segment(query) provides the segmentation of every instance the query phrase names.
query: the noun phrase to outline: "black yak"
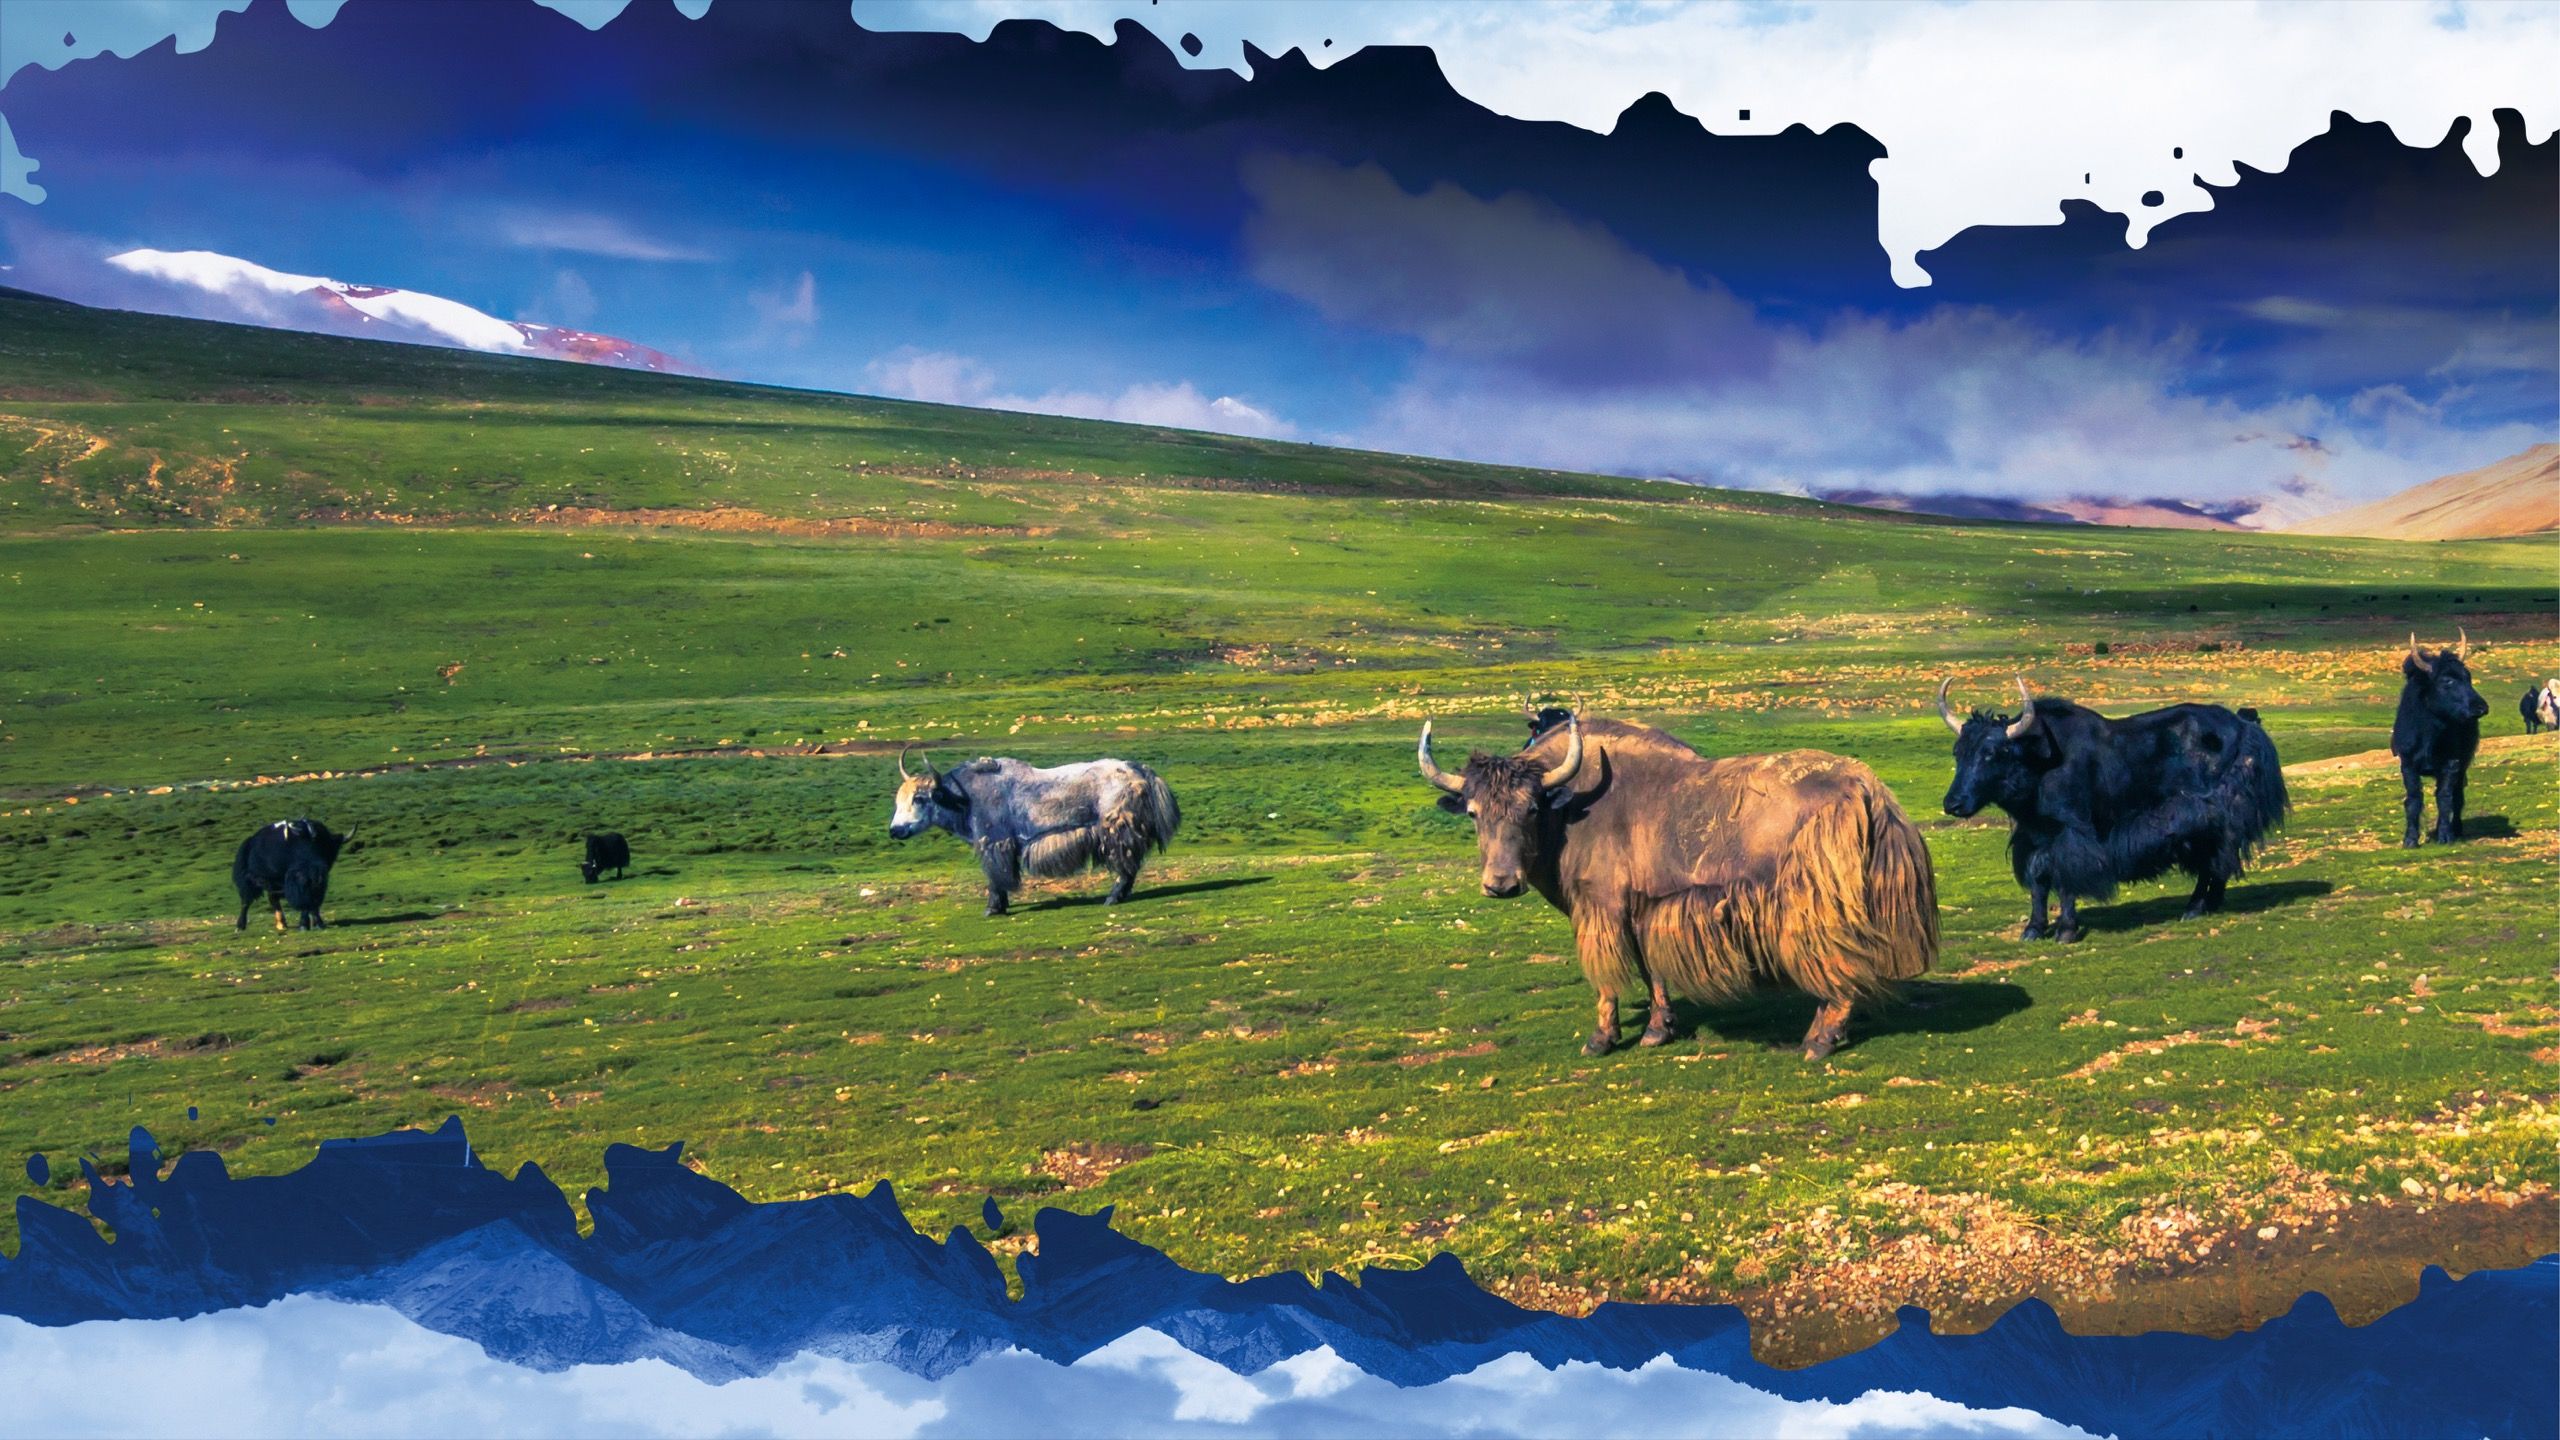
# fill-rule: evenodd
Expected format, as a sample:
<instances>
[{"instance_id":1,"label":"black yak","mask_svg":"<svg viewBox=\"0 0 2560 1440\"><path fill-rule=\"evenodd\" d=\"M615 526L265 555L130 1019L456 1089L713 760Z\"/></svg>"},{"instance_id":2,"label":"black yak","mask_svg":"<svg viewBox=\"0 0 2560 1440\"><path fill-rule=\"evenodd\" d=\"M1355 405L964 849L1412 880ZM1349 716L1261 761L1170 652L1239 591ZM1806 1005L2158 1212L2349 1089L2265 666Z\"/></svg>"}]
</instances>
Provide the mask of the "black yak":
<instances>
[{"instance_id":1,"label":"black yak","mask_svg":"<svg viewBox=\"0 0 2560 1440\"><path fill-rule=\"evenodd\" d=\"M630 851L625 837L615 832L587 834L584 838L584 854L579 866L584 882L590 884L596 883L605 870L612 870L616 879L624 878L630 859Z\"/></svg>"},{"instance_id":2,"label":"black yak","mask_svg":"<svg viewBox=\"0 0 2560 1440\"><path fill-rule=\"evenodd\" d=\"M2552 680L2530 688L2524 693L2519 707L2528 735L2546 729L2560 730L2560 680Z\"/></svg>"},{"instance_id":3,"label":"black yak","mask_svg":"<svg viewBox=\"0 0 2560 1440\"><path fill-rule=\"evenodd\" d=\"M2436 787L2437 821L2432 837L2438 843L2450 843L2460 838L2468 769L2480 743L2480 722L2488 713L2489 706L2474 687L2466 663L2468 632L2463 632L2457 647L2439 650L2431 659L2412 636L2402 663L2404 682L2389 747L2399 759L2404 789L2404 847L2418 848L2424 807L2423 784L2432 777Z\"/></svg>"},{"instance_id":4,"label":"black yak","mask_svg":"<svg viewBox=\"0 0 2560 1440\"><path fill-rule=\"evenodd\" d=\"M1116 875L1105 902L1116 904L1129 896L1146 853L1168 847L1180 824L1179 808L1170 787L1146 766L1110 758L1043 769L1009 758L981 758L943 772L927 763L921 775L907 772L902 749L890 836L903 840L937 827L967 841L979 856L988 891L986 915L1004 915L1022 875L1061 877L1098 864Z\"/></svg>"},{"instance_id":5,"label":"black yak","mask_svg":"<svg viewBox=\"0 0 2560 1440\"><path fill-rule=\"evenodd\" d=\"M301 929L326 928L320 913L331 869L354 834L338 835L314 820L299 818L260 826L236 850L232 875L242 905L234 928L244 929L252 903L262 894L271 900L277 930L285 930L284 907L290 905L297 913Z\"/></svg>"},{"instance_id":6,"label":"black yak","mask_svg":"<svg viewBox=\"0 0 2560 1440\"><path fill-rule=\"evenodd\" d=\"M1570 721L1511 756L1474 753L1458 776L1445 773L1433 761L1427 722L1416 753L1422 776L1443 793L1441 807L1474 818L1484 894L1505 899L1532 888L1571 919L1584 975L1597 991L1596 1026L1584 1053L1600 1055L1616 1045L1620 995L1650 995L1647 1047L1672 1039L1671 998L1729 1001L1764 981L1790 986L1822 1001L1801 1045L1806 1059L1822 1058L1842 1043L1855 1001L1925 972L1937 952L1935 878L1925 842L1872 771L1853 760L1812 750L1710 760L1661 730L1608 720Z\"/></svg>"},{"instance_id":7,"label":"black yak","mask_svg":"<svg viewBox=\"0 0 2560 1440\"><path fill-rule=\"evenodd\" d=\"M2286 814L2289 802L2277 753L2265 730L2216 705L2181 704L2115 721L2060 697L2032 698L2020 678L2021 711L2013 717L1976 711L1960 722L1948 706L1946 680L1936 695L1940 718L1955 735L1956 774L1943 803L1947 814L1966 819L1990 804L2012 816L2010 853L2014 875L2032 896L2021 939L2080 940L2077 900L2110 898L2118 886L2179 869L2197 878L2184 918L2194 918L2221 909L2228 883L2242 873L2246 859ZM2058 922L2047 932L2048 897L2059 892Z\"/></svg>"}]
</instances>

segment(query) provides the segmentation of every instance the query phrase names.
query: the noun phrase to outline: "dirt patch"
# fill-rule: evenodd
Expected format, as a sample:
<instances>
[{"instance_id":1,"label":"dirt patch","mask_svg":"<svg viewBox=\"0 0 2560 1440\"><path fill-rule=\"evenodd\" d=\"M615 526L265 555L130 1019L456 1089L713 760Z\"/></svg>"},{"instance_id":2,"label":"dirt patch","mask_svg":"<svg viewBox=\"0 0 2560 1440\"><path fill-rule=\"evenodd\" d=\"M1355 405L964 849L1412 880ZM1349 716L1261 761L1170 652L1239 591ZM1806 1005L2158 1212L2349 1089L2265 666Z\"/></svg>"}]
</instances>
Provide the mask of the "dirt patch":
<instances>
[{"instance_id":1,"label":"dirt patch","mask_svg":"<svg viewBox=\"0 0 2560 1440\"><path fill-rule=\"evenodd\" d=\"M1937 1334L1978 1333L2022 1299L2042 1298L2074 1335L2133 1335L2164 1330L2218 1337L2263 1324L2315 1289L2328 1297L2349 1325L2365 1324L2415 1297L2421 1271L2436 1264L2455 1274L2524 1265L2560 1246L2560 1206L2550 1188L2537 1185L2520 1194L2355 1203L2331 1191L2280 1189L2270 1214L2242 1224L2212 1223L2180 1208L2127 1217L2111 1235L2076 1236L2044 1231L1988 1196L1939 1194L1891 1185L1867 1194L1891 1202L1915 1228L1858 1260L1803 1268L1775 1286L1757 1287L1745 1261L1739 1291L1684 1277L1652 1283L1633 1295L1599 1295L1569 1280L1532 1276L1493 1280L1486 1287L1521 1305L1585 1315L1604 1299L1735 1304L1751 1318L1754 1355L1772 1365L1796 1368L1863 1349L1895 1331L1898 1305L1925 1307ZM1839 1228L1843 1222L1819 1212L1803 1225Z\"/></svg>"},{"instance_id":2,"label":"dirt patch","mask_svg":"<svg viewBox=\"0 0 2560 1440\"><path fill-rule=\"evenodd\" d=\"M2397 770L2399 760L2387 749L2376 749L2284 766L2284 771L2288 779L2342 776L2346 772L2379 769ZM2478 752L2481 757L2492 757L2523 753L2537 746L2547 747L2550 743L2532 735L2484 736Z\"/></svg>"},{"instance_id":3,"label":"dirt patch","mask_svg":"<svg viewBox=\"0 0 2560 1440\"><path fill-rule=\"evenodd\" d=\"M1070 1190L1084 1189L1100 1183L1118 1170L1152 1154L1155 1147L1143 1144L1128 1145L1105 1142L1077 1142L1064 1147L1043 1151L1037 1169Z\"/></svg>"},{"instance_id":4,"label":"dirt patch","mask_svg":"<svg viewBox=\"0 0 2560 1440\"><path fill-rule=\"evenodd\" d=\"M147 1037L133 1042L78 1046L30 1058L33 1062L78 1067L103 1066L131 1057L164 1058L172 1052L172 1044L159 1037Z\"/></svg>"},{"instance_id":5,"label":"dirt patch","mask_svg":"<svg viewBox=\"0 0 2560 1440\"><path fill-rule=\"evenodd\" d=\"M2210 1044L2228 1048L2240 1048L2249 1041L2272 1032L2280 1022L2243 1018L2235 1024L2231 1036L2215 1036L2194 1029L2156 1038L2134 1041L2099 1056L2068 1073L2070 1078L2088 1078L2115 1068L2126 1060L2145 1057L2187 1045Z\"/></svg>"},{"instance_id":6,"label":"dirt patch","mask_svg":"<svg viewBox=\"0 0 2560 1440\"><path fill-rule=\"evenodd\" d=\"M1396 1062L1399 1066L1414 1067L1459 1058L1467 1058L1493 1054L1497 1048L1494 1042L1487 1040L1462 1047L1408 1054L1397 1057Z\"/></svg>"},{"instance_id":7,"label":"dirt patch","mask_svg":"<svg viewBox=\"0 0 2560 1440\"><path fill-rule=\"evenodd\" d=\"M1055 526L999 526L930 521L887 520L860 516L813 518L776 516L741 508L686 509L652 508L613 510L589 507L561 507L517 512L505 518L537 525L557 525L674 528L714 533L775 535L806 538L839 538L846 537L935 539L1013 536L1036 538L1057 533Z\"/></svg>"}]
</instances>

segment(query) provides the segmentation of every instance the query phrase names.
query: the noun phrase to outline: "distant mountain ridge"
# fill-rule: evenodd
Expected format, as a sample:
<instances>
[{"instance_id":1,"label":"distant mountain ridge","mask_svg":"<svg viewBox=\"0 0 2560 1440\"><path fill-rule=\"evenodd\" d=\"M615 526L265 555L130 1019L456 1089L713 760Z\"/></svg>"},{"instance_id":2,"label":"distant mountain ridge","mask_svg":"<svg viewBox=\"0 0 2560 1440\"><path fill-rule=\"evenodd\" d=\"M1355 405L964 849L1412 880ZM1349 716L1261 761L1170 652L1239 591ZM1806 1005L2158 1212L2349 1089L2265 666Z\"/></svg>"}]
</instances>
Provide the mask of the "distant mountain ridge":
<instances>
[{"instance_id":1,"label":"distant mountain ridge","mask_svg":"<svg viewBox=\"0 0 2560 1440\"><path fill-rule=\"evenodd\" d=\"M278 327L676 374L696 372L666 353L626 339L541 323L501 320L464 303L421 292L286 272L212 251L166 251L144 248L109 256L106 263L123 272L200 298L213 313L199 317L248 321Z\"/></svg>"},{"instance_id":2,"label":"distant mountain ridge","mask_svg":"<svg viewBox=\"0 0 2560 1440\"><path fill-rule=\"evenodd\" d=\"M2560 443L2542 443L2483 467L2442 477L2361 506L2306 520L2287 527L2291 533L2416 540L2508 537L2560 531Z\"/></svg>"},{"instance_id":3,"label":"distant mountain ridge","mask_svg":"<svg viewBox=\"0 0 2560 1440\"><path fill-rule=\"evenodd\" d=\"M2179 499L2078 497L2033 501L1956 493L1903 494L1859 488L1836 488L1814 491L1814 497L1828 502L1950 518L1988 521L2229 531L2256 528L2243 522L2260 512L2258 502L2245 500L2223 505L2207 505Z\"/></svg>"}]
</instances>

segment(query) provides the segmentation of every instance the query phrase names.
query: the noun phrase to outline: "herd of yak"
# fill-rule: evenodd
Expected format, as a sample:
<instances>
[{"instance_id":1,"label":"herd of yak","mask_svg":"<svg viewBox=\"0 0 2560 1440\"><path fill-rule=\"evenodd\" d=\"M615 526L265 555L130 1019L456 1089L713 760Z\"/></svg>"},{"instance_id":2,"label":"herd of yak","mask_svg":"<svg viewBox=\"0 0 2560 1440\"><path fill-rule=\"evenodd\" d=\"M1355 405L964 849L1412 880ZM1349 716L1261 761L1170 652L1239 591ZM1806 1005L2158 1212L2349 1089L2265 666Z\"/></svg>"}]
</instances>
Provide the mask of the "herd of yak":
<instances>
[{"instance_id":1,"label":"herd of yak","mask_svg":"<svg viewBox=\"0 0 2560 1440\"><path fill-rule=\"evenodd\" d=\"M1456 774L1436 764L1426 721L1416 757L1441 806L1474 822L1484 895L1503 899L1534 890L1571 919L1583 972L1598 995L1591 1055L1617 1045L1621 997L1647 1002L1646 1047L1672 1039L1672 998L1719 1002L1766 983L1795 988L1820 1001L1801 1053L1819 1059L1841 1044L1854 1004L1925 971L1937 957L1937 908L1932 861L1922 836L1871 769L1851 758L1813 751L1711 758L1659 729L1548 708L1529 713L1530 742L1515 755L1473 754ZM2278 754L2254 710L2186 703L2112 720L2065 698L2033 696L2019 679L2017 713L1954 712L1941 682L1936 711L1956 740L1945 812L1966 819L1991 806L2009 816L2011 870L2030 896L2022 939L2080 940L2079 903L2176 869L2195 879L2186 918L2211 914L2289 804ZM1109 903L1129 896L1145 856L1172 841L1181 819L1172 789L1148 767L1110 758L1044 769L1002 757L910 772L902 751L890 834L901 841L937 828L968 842L983 866L989 915L1002 915L1023 875L1062 876L1098 866L1114 874ZM2391 742L2404 781L2405 846L2419 846L2426 783L2435 784L2438 844L2460 838L2466 778L2488 710L2467 669L2467 641L2429 653L2411 636ZM305 818L265 825L241 844L233 864L242 928L259 896L317 927L330 870L349 839ZM623 836L589 834L579 870L588 883L631 862ZM2560 727L2560 680L2526 692L2527 731Z\"/></svg>"}]
</instances>

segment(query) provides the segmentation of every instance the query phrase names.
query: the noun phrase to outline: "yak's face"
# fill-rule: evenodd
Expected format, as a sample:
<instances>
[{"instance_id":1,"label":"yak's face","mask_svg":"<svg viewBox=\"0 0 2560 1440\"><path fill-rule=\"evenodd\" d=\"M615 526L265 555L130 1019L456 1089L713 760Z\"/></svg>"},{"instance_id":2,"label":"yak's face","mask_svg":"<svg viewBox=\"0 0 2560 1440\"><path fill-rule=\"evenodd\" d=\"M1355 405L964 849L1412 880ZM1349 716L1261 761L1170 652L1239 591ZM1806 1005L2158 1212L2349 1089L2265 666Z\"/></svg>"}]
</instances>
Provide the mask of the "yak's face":
<instances>
[{"instance_id":1,"label":"yak's face","mask_svg":"<svg viewBox=\"0 0 2560 1440\"><path fill-rule=\"evenodd\" d=\"M2041 737L2031 731L2026 737L2013 738L2007 733L2013 718L1975 712L1962 725L1955 742L1955 775L1942 804L1948 815L1967 819L1991 804L2014 809L2030 801L2039 778Z\"/></svg>"},{"instance_id":2,"label":"yak's face","mask_svg":"<svg viewBox=\"0 0 2560 1440\"><path fill-rule=\"evenodd\" d=\"M1567 716L1568 740L1564 756L1553 764L1530 753L1507 757L1475 753L1458 776L1445 773L1431 758L1430 724L1424 723L1416 759L1424 778L1441 792L1437 803L1445 810L1470 817L1475 824L1482 867L1482 892L1497 899L1521 895L1540 858L1545 835L1542 811L1571 799L1571 783L1582 768L1584 753L1583 733L1576 718Z\"/></svg>"},{"instance_id":3,"label":"yak's face","mask_svg":"<svg viewBox=\"0 0 2560 1440\"><path fill-rule=\"evenodd\" d=\"M582 860L579 864L579 869L585 883L591 884L596 883L599 877L601 868L597 862L590 860Z\"/></svg>"},{"instance_id":4,"label":"yak's face","mask_svg":"<svg viewBox=\"0 0 2560 1440\"><path fill-rule=\"evenodd\" d=\"M2489 705L2477 691L2463 658L2448 648L2424 663L2415 654L2404 661L2404 680L2418 691L2423 707L2434 717L2449 724L2480 720L2489 713Z\"/></svg>"},{"instance_id":5,"label":"yak's face","mask_svg":"<svg viewBox=\"0 0 2560 1440\"><path fill-rule=\"evenodd\" d=\"M889 832L893 839L909 839L952 819L956 797L946 792L938 772L928 769L921 773L902 777L893 804L893 814Z\"/></svg>"},{"instance_id":6,"label":"yak's face","mask_svg":"<svg viewBox=\"0 0 2560 1440\"><path fill-rule=\"evenodd\" d=\"M1471 757L1463 773L1463 791L1442 796L1439 803L1444 810L1468 816L1474 822L1481 860L1481 888L1487 897L1512 898L1525 892L1527 876L1540 855L1540 812L1547 801L1538 782L1542 765L1478 753Z\"/></svg>"}]
</instances>

